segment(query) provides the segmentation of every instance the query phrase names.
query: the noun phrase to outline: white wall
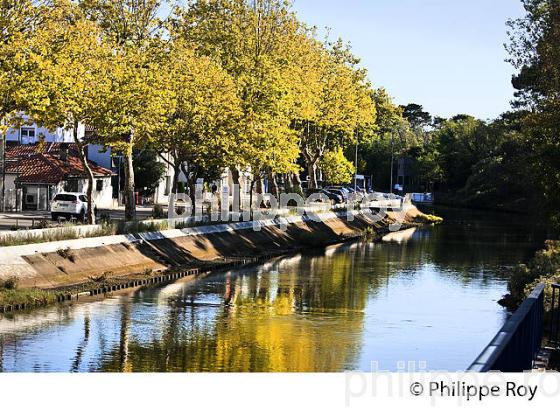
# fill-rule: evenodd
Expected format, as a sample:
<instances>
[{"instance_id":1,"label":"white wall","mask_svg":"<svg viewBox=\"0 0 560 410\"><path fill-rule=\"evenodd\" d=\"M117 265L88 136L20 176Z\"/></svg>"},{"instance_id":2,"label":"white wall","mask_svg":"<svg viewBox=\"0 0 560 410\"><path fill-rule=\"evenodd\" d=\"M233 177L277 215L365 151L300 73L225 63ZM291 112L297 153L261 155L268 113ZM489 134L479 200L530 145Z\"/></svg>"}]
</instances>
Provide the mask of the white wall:
<instances>
[{"instance_id":1,"label":"white wall","mask_svg":"<svg viewBox=\"0 0 560 410\"><path fill-rule=\"evenodd\" d=\"M35 139L31 141L25 140L21 140L21 143L25 144L38 142L41 136L44 136L46 142L73 142L72 131L66 130L62 128L57 128L56 130L50 131L46 128L40 127L36 124L32 123L33 124L25 124L20 127L7 129L7 141L20 141L21 132L21 128L33 128L35 131ZM78 130L78 138L83 138L85 131L85 127L80 123ZM25 121L29 121L29 117L24 115L23 117Z\"/></svg>"},{"instance_id":2,"label":"white wall","mask_svg":"<svg viewBox=\"0 0 560 410\"><path fill-rule=\"evenodd\" d=\"M115 206L116 199L113 199L112 195L113 191L111 184L111 177L105 177L103 178L96 178L94 182L93 193L92 198L96 205L100 209L113 209ZM97 180L103 181L103 188L101 191L97 191ZM86 188L85 193L87 190L87 183L84 183L84 187Z\"/></svg>"},{"instance_id":3,"label":"white wall","mask_svg":"<svg viewBox=\"0 0 560 410\"><path fill-rule=\"evenodd\" d=\"M19 206L17 203L18 199L15 187L15 180L17 176L13 174L6 174L5 177L5 192L4 190L5 196L4 200L5 202L5 209L9 211L15 210ZM2 183L0 179L0 190Z\"/></svg>"}]
</instances>

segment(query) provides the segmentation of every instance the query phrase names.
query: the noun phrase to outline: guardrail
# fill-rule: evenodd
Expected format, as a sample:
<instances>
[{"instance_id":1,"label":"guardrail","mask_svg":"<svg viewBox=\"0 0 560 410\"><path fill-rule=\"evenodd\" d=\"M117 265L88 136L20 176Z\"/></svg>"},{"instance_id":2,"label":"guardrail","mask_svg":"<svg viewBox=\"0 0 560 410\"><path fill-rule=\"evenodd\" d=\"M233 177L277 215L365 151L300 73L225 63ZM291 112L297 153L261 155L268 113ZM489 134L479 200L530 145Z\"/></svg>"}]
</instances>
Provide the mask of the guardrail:
<instances>
[{"instance_id":1,"label":"guardrail","mask_svg":"<svg viewBox=\"0 0 560 410\"><path fill-rule=\"evenodd\" d=\"M543 335L544 295L545 284L539 284L511 317L507 321L502 328L467 370L477 372L497 371L508 372L519 372L532 369L534 360L540 349Z\"/></svg>"},{"instance_id":2,"label":"guardrail","mask_svg":"<svg viewBox=\"0 0 560 410\"><path fill-rule=\"evenodd\" d=\"M550 343L557 347L560 343L560 284L552 284L552 296L550 310L550 322L548 332L549 330L548 338Z\"/></svg>"}]
</instances>

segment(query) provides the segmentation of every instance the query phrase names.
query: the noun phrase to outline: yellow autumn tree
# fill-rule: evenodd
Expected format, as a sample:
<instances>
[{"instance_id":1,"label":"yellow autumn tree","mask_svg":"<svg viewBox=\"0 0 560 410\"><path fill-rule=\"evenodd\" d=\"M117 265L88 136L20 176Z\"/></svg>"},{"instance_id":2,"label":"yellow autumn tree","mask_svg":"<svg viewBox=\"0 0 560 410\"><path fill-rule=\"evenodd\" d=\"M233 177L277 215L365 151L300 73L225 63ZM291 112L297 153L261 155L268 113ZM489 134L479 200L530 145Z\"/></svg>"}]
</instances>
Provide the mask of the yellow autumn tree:
<instances>
[{"instance_id":1,"label":"yellow autumn tree","mask_svg":"<svg viewBox=\"0 0 560 410\"><path fill-rule=\"evenodd\" d=\"M34 31L27 50L27 58L35 64L35 69L29 73L29 77L21 89L26 102L26 111L36 123L53 130L61 126L70 131L75 143L88 180L87 194L88 198L87 220L91 224L95 223L94 207L92 200L94 176L86 157L87 142L78 134L80 124L96 124L104 114L100 108L100 104L110 91L110 78L112 70L112 49L100 41L100 32L94 23L86 19L81 10L69 0L56 0L49 7L45 7L41 23Z\"/></svg>"},{"instance_id":2,"label":"yellow autumn tree","mask_svg":"<svg viewBox=\"0 0 560 410\"><path fill-rule=\"evenodd\" d=\"M288 46L299 33L300 25L296 17L290 10L286 2L279 0L209 0L205 1L190 1L186 8L177 10L176 26L178 34L194 48L198 54L216 59L234 79L241 104L240 130L237 136L239 154L231 165L235 175L236 166L249 167L254 175L251 188L266 174L299 171L296 161L299 154L297 133L290 127L293 111L289 68L293 60Z\"/></svg>"},{"instance_id":3,"label":"yellow autumn tree","mask_svg":"<svg viewBox=\"0 0 560 410\"><path fill-rule=\"evenodd\" d=\"M111 45L113 54L112 71L110 78L110 91L99 103L104 113L100 120L95 126L101 143L112 147L123 154L125 161L125 216L128 221L136 218L133 156L133 150L150 142L157 136L157 132L165 121L174 101L170 84L169 74L164 68L164 63L167 56L166 50L168 46L162 27L163 23L158 16L162 3L157 0L148 0L140 2L124 0L82 0L78 3L88 18L100 27L103 41Z\"/></svg>"},{"instance_id":4,"label":"yellow autumn tree","mask_svg":"<svg viewBox=\"0 0 560 410\"><path fill-rule=\"evenodd\" d=\"M164 69L169 73L169 82L174 100L173 110L169 111L166 120L153 143L160 154L160 157L174 169L173 193L177 191L178 174L182 171L187 178L192 202L195 203L195 183L198 178L216 179L221 173L223 168L234 162L238 153L236 136L238 132L238 122L241 114L240 103L233 80L229 74L208 57L198 56L182 40L177 39L170 48Z\"/></svg>"}]
</instances>

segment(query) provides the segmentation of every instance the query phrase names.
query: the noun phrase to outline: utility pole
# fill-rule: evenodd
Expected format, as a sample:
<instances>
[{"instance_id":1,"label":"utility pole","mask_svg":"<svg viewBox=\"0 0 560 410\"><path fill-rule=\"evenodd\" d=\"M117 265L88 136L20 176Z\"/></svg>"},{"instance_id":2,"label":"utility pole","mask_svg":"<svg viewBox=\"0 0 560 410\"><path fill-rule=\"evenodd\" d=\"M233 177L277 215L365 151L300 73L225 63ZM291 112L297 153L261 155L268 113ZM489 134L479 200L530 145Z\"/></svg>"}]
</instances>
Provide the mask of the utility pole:
<instances>
[{"instance_id":1,"label":"utility pole","mask_svg":"<svg viewBox=\"0 0 560 410\"><path fill-rule=\"evenodd\" d=\"M355 154L355 164L354 162L355 168L354 187L354 191L356 194L357 190L357 186L358 166L358 150L359 136L359 132L360 131L356 130L356 135Z\"/></svg>"},{"instance_id":2,"label":"utility pole","mask_svg":"<svg viewBox=\"0 0 560 410\"><path fill-rule=\"evenodd\" d=\"M393 142L394 135L392 131L391 134L391 152L390 171L390 189L389 191L392 195L393 191L393 175L394 169L393 171L394 165L394 140Z\"/></svg>"}]
</instances>

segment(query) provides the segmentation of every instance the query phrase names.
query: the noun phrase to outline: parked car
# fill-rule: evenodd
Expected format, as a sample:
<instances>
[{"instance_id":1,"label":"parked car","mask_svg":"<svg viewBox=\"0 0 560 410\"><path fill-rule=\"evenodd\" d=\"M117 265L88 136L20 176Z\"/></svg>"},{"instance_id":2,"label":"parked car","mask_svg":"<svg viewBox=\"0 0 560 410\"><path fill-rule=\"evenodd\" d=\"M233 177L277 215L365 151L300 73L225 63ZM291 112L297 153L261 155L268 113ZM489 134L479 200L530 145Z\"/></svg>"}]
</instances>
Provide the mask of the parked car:
<instances>
[{"instance_id":1,"label":"parked car","mask_svg":"<svg viewBox=\"0 0 560 410\"><path fill-rule=\"evenodd\" d=\"M363 199L365 195L362 189L358 187L355 190L354 187L348 186L344 186L345 189L349 191L350 195L354 195L355 199L359 201Z\"/></svg>"},{"instance_id":2,"label":"parked car","mask_svg":"<svg viewBox=\"0 0 560 410\"><path fill-rule=\"evenodd\" d=\"M56 194L51 203L51 218L55 221L62 217L68 220L74 217L78 219L85 220L87 215L88 204L88 200L86 195L82 193L70 192L63 192ZM97 212L95 205L94 206L94 212Z\"/></svg>"},{"instance_id":3,"label":"parked car","mask_svg":"<svg viewBox=\"0 0 560 410\"><path fill-rule=\"evenodd\" d=\"M307 189L306 192L307 196L317 193L323 194L332 204L338 204L344 202L344 200L342 196L338 194L328 191L324 189Z\"/></svg>"},{"instance_id":4,"label":"parked car","mask_svg":"<svg viewBox=\"0 0 560 410\"><path fill-rule=\"evenodd\" d=\"M350 195L350 191L344 187L340 186L330 186L325 188L326 191L339 195L343 198L343 202L347 202L349 199Z\"/></svg>"}]
</instances>

